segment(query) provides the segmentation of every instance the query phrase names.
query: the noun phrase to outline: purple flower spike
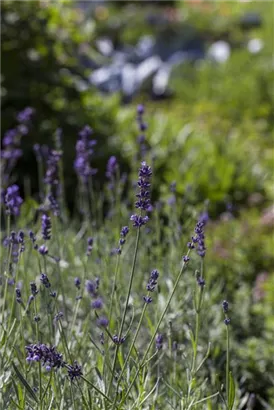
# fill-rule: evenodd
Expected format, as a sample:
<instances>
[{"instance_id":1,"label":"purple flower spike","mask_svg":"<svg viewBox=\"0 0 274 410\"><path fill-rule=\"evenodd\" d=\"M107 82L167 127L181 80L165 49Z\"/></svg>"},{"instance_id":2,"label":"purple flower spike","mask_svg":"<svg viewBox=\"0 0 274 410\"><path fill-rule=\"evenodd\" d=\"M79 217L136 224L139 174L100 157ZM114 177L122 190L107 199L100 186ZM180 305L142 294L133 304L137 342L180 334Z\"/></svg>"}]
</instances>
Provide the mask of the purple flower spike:
<instances>
[{"instance_id":1,"label":"purple flower spike","mask_svg":"<svg viewBox=\"0 0 274 410\"><path fill-rule=\"evenodd\" d=\"M149 219L148 216L143 217L140 215L135 215L137 214L130 216L130 219L133 223L133 227L140 227L144 225L148 222Z\"/></svg>"},{"instance_id":2,"label":"purple flower spike","mask_svg":"<svg viewBox=\"0 0 274 410\"><path fill-rule=\"evenodd\" d=\"M156 345L156 349L159 350L161 350L163 346L163 335L161 334L157 334L155 341Z\"/></svg>"},{"instance_id":3,"label":"purple flower spike","mask_svg":"<svg viewBox=\"0 0 274 410\"><path fill-rule=\"evenodd\" d=\"M26 107L25 109L18 113L17 117L17 121L21 123L29 122L34 113L34 109L30 107Z\"/></svg>"},{"instance_id":4,"label":"purple flower spike","mask_svg":"<svg viewBox=\"0 0 274 410\"><path fill-rule=\"evenodd\" d=\"M45 367L47 371L51 370L51 368L57 368L63 367L65 363L64 363L63 359L62 354L61 354L57 352L55 347L49 347L44 344L33 344L26 346L27 355L26 360L29 362L36 361L34 362L39 362Z\"/></svg>"},{"instance_id":5,"label":"purple flower spike","mask_svg":"<svg viewBox=\"0 0 274 410\"><path fill-rule=\"evenodd\" d=\"M44 181L51 189L52 192L53 188L59 185L59 162L61 158L61 152L59 151L52 150L48 158L47 163L47 167L46 174L44 180Z\"/></svg>"},{"instance_id":6,"label":"purple flower spike","mask_svg":"<svg viewBox=\"0 0 274 410\"><path fill-rule=\"evenodd\" d=\"M51 236L51 221L49 216L45 214L43 214L42 217L42 236L44 240L50 240Z\"/></svg>"},{"instance_id":7,"label":"purple flower spike","mask_svg":"<svg viewBox=\"0 0 274 410\"><path fill-rule=\"evenodd\" d=\"M20 216L20 208L23 202L23 200L20 196L19 192L19 188L17 185L13 185L9 187L8 186L6 193L4 201L5 201L6 209L6 213L10 215Z\"/></svg>"},{"instance_id":8,"label":"purple flower spike","mask_svg":"<svg viewBox=\"0 0 274 410\"><path fill-rule=\"evenodd\" d=\"M112 179L114 177L117 170L118 164L117 160L115 156L111 156L108 161L107 166L106 176L108 179Z\"/></svg>"},{"instance_id":9,"label":"purple flower spike","mask_svg":"<svg viewBox=\"0 0 274 410\"><path fill-rule=\"evenodd\" d=\"M151 167L146 164L146 162L142 162L139 171L138 185L139 191L136 195L137 199L135 205L137 209L148 212L151 208L150 197L150 180L152 173ZM146 224L149 220L148 216L137 215L135 214L130 217L134 227L140 227Z\"/></svg>"},{"instance_id":10,"label":"purple flower spike","mask_svg":"<svg viewBox=\"0 0 274 410\"><path fill-rule=\"evenodd\" d=\"M79 133L79 138L76 144L76 158L74 162L74 168L77 174L82 181L86 184L88 181L89 177L97 173L97 169L92 168L90 165L90 159L94 151L92 147L96 144L96 140L88 140L92 132L91 128L89 126L85 126Z\"/></svg>"}]
</instances>

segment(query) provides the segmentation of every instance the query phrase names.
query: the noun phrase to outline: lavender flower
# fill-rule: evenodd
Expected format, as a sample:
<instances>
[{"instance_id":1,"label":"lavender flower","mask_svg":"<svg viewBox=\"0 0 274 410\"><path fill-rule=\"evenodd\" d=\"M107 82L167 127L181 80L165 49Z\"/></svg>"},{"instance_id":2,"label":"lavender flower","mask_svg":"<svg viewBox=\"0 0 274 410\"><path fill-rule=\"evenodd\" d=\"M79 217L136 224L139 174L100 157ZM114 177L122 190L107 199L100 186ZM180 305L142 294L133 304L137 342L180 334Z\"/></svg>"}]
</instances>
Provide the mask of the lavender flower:
<instances>
[{"instance_id":1,"label":"lavender flower","mask_svg":"<svg viewBox=\"0 0 274 410\"><path fill-rule=\"evenodd\" d=\"M46 245L41 245L38 249L39 253L44 256L48 254L48 247L47 249Z\"/></svg>"},{"instance_id":2,"label":"lavender flower","mask_svg":"<svg viewBox=\"0 0 274 410\"><path fill-rule=\"evenodd\" d=\"M40 279L41 283L47 288L50 288L51 286L50 282L46 274L42 273L41 274Z\"/></svg>"},{"instance_id":3,"label":"lavender flower","mask_svg":"<svg viewBox=\"0 0 274 410\"><path fill-rule=\"evenodd\" d=\"M140 215L135 215L137 214L130 216L130 219L133 223L133 227L137 227L137 228L142 226L146 224L147 223L149 219L148 216L143 217Z\"/></svg>"},{"instance_id":4,"label":"lavender flower","mask_svg":"<svg viewBox=\"0 0 274 410\"><path fill-rule=\"evenodd\" d=\"M50 240L51 236L51 220L49 216L45 214L43 214L42 217L42 236L44 240Z\"/></svg>"},{"instance_id":5,"label":"lavender flower","mask_svg":"<svg viewBox=\"0 0 274 410\"><path fill-rule=\"evenodd\" d=\"M95 309L101 309L103 306L103 302L101 298L98 298L94 300L91 304L92 308Z\"/></svg>"},{"instance_id":6,"label":"lavender flower","mask_svg":"<svg viewBox=\"0 0 274 410\"><path fill-rule=\"evenodd\" d=\"M155 341L156 345L156 349L159 350L161 350L163 346L163 335L161 334L157 334Z\"/></svg>"},{"instance_id":7,"label":"lavender flower","mask_svg":"<svg viewBox=\"0 0 274 410\"><path fill-rule=\"evenodd\" d=\"M77 289L79 290L80 289L81 281L79 277L77 277L74 279L74 283Z\"/></svg>"},{"instance_id":8,"label":"lavender flower","mask_svg":"<svg viewBox=\"0 0 274 410\"><path fill-rule=\"evenodd\" d=\"M152 172L151 167L146 164L146 162L142 162L139 171L139 177L138 181L139 193L135 196L139 199L136 201L136 208L146 211L150 208L151 205L150 200L150 179L152 175Z\"/></svg>"},{"instance_id":9,"label":"lavender flower","mask_svg":"<svg viewBox=\"0 0 274 410\"><path fill-rule=\"evenodd\" d=\"M125 341L125 336L124 336L120 338L119 339L118 335L114 335L112 338L112 339L114 343L114 344L119 345L123 344Z\"/></svg>"},{"instance_id":10,"label":"lavender flower","mask_svg":"<svg viewBox=\"0 0 274 410\"><path fill-rule=\"evenodd\" d=\"M150 304L152 302L152 298L149 296L143 296L143 298L146 304Z\"/></svg>"},{"instance_id":11,"label":"lavender flower","mask_svg":"<svg viewBox=\"0 0 274 410\"><path fill-rule=\"evenodd\" d=\"M101 326L105 328L108 326L109 322L109 320L104 316L98 318L96 323L97 323L98 326Z\"/></svg>"},{"instance_id":12,"label":"lavender flower","mask_svg":"<svg viewBox=\"0 0 274 410\"><path fill-rule=\"evenodd\" d=\"M59 151L51 150L47 162L47 167L46 174L44 180L45 183L50 187L50 191L53 192L53 189L57 187L59 184L59 162L62 154L61 151Z\"/></svg>"},{"instance_id":13,"label":"lavender flower","mask_svg":"<svg viewBox=\"0 0 274 410\"><path fill-rule=\"evenodd\" d=\"M156 269L151 271L150 278L148 282L147 287L146 287L149 292L153 292L154 291L157 284L157 282L159 275L159 273Z\"/></svg>"},{"instance_id":14,"label":"lavender flower","mask_svg":"<svg viewBox=\"0 0 274 410\"><path fill-rule=\"evenodd\" d=\"M89 294L93 297L97 297L97 293L99 285L99 283L100 282L96 281L87 280L86 283L86 289Z\"/></svg>"},{"instance_id":15,"label":"lavender flower","mask_svg":"<svg viewBox=\"0 0 274 410\"><path fill-rule=\"evenodd\" d=\"M64 315L63 312L58 312L54 317L54 321L56 322L60 320L62 318L63 318Z\"/></svg>"},{"instance_id":16,"label":"lavender flower","mask_svg":"<svg viewBox=\"0 0 274 410\"><path fill-rule=\"evenodd\" d=\"M23 231L21 229L18 233L17 239L19 244L20 244L20 252L22 253L25 249L25 235Z\"/></svg>"},{"instance_id":17,"label":"lavender flower","mask_svg":"<svg viewBox=\"0 0 274 410\"><path fill-rule=\"evenodd\" d=\"M6 193L4 201L5 201L6 208L6 212L8 215L12 215L19 216L20 214L20 208L23 202L23 200L20 196L19 192L19 188L17 185L13 185L9 187L8 186Z\"/></svg>"},{"instance_id":18,"label":"lavender flower","mask_svg":"<svg viewBox=\"0 0 274 410\"><path fill-rule=\"evenodd\" d=\"M200 275L197 279L197 284L202 288L204 288L205 284L205 282L204 277L203 279Z\"/></svg>"},{"instance_id":19,"label":"lavender flower","mask_svg":"<svg viewBox=\"0 0 274 410\"><path fill-rule=\"evenodd\" d=\"M225 299L222 303L222 306L225 317L224 322L227 327L230 324L231 320L228 316L227 314L229 309L229 306L227 301Z\"/></svg>"},{"instance_id":20,"label":"lavender flower","mask_svg":"<svg viewBox=\"0 0 274 410\"><path fill-rule=\"evenodd\" d=\"M30 285L31 292L34 297L38 294L37 286L35 282L31 282Z\"/></svg>"},{"instance_id":21,"label":"lavender flower","mask_svg":"<svg viewBox=\"0 0 274 410\"><path fill-rule=\"evenodd\" d=\"M204 239L205 239L204 230L204 228L209 218L207 212L205 212L201 214L198 222L195 228L195 241L197 244L197 252L199 256L203 258L205 255L206 251Z\"/></svg>"},{"instance_id":22,"label":"lavender flower","mask_svg":"<svg viewBox=\"0 0 274 410\"><path fill-rule=\"evenodd\" d=\"M93 241L94 241L92 237L89 237L87 240L87 246L86 255L89 256L90 256L93 248Z\"/></svg>"},{"instance_id":23,"label":"lavender flower","mask_svg":"<svg viewBox=\"0 0 274 410\"><path fill-rule=\"evenodd\" d=\"M17 117L17 121L21 123L25 123L30 121L32 116L34 113L34 109L30 107L26 107L25 109L18 113Z\"/></svg>"},{"instance_id":24,"label":"lavender flower","mask_svg":"<svg viewBox=\"0 0 274 410\"><path fill-rule=\"evenodd\" d=\"M137 184L139 188L139 192L136 194L137 200L135 204L136 208L141 210L141 214L139 215L136 214L131 216L130 219L133 223L133 227L140 227L146 224L149 220L148 216L142 216L143 211L147 212L151 210L150 195L150 180L152 173L151 167L146 164L146 162L142 162L139 171L139 176Z\"/></svg>"},{"instance_id":25,"label":"lavender flower","mask_svg":"<svg viewBox=\"0 0 274 410\"><path fill-rule=\"evenodd\" d=\"M85 126L79 133L79 138L76 144L76 158L74 162L74 167L77 174L82 181L86 184L88 181L89 177L97 173L97 170L92 168L90 165L90 159L94 151L93 151L92 147L96 144L96 140L89 140L90 134L91 136L92 131L89 126Z\"/></svg>"},{"instance_id":26,"label":"lavender flower","mask_svg":"<svg viewBox=\"0 0 274 410\"><path fill-rule=\"evenodd\" d=\"M16 301L20 304L22 303L21 292L22 291L18 288L15 289L16 297Z\"/></svg>"},{"instance_id":27,"label":"lavender flower","mask_svg":"<svg viewBox=\"0 0 274 410\"><path fill-rule=\"evenodd\" d=\"M48 347L47 345L38 343L39 344L31 344L27 346L26 347L27 355L27 359L26 357L27 362L40 362L48 371L52 369L53 368L57 368L63 367L65 363L64 363L63 359L62 354L61 354L57 352L55 347Z\"/></svg>"},{"instance_id":28,"label":"lavender flower","mask_svg":"<svg viewBox=\"0 0 274 410\"><path fill-rule=\"evenodd\" d=\"M120 234L119 247L120 248L116 248L111 252L114 254L121 254L123 245L125 244L126 240L127 239L125 239L129 231L129 228L126 226L124 226L121 230Z\"/></svg>"},{"instance_id":29,"label":"lavender flower","mask_svg":"<svg viewBox=\"0 0 274 410\"><path fill-rule=\"evenodd\" d=\"M228 303L225 299L222 304L223 309L224 313L228 313Z\"/></svg>"},{"instance_id":30,"label":"lavender flower","mask_svg":"<svg viewBox=\"0 0 274 410\"><path fill-rule=\"evenodd\" d=\"M76 379L82 376L83 375L82 371L82 367L79 365L78 364L75 360L73 365L69 365L67 366L68 374L70 381L74 381L74 379Z\"/></svg>"},{"instance_id":31,"label":"lavender flower","mask_svg":"<svg viewBox=\"0 0 274 410\"><path fill-rule=\"evenodd\" d=\"M115 173L116 173L118 167L118 163L116 158L115 156L111 156L108 161L107 166L106 177L111 180L112 179L115 177Z\"/></svg>"},{"instance_id":32,"label":"lavender flower","mask_svg":"<svg viewBox=\"0 0 274 410\"><path fill-rule=\"evenodd\" d=\"M52 194L48 195L48 199L50 204L50 208L52 211L54 216L60 216L60 207L58 202L54 196L55 195Z\"/></svg>"}]
</instances>

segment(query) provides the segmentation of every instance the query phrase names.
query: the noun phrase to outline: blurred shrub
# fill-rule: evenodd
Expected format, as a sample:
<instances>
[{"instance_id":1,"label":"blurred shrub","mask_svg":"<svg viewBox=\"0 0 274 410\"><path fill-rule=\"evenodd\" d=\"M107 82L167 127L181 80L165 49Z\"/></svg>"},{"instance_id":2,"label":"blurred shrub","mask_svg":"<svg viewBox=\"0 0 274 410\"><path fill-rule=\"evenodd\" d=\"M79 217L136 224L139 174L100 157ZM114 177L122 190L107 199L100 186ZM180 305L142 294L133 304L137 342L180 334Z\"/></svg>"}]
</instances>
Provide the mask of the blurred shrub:
<instances>
[{"instance_id":1,"label":"blurred shrub","mask_svg":"<svg viewBox=\"0 0 274 410\"><path fill-rule=\"evenodd\" d=\"M91 88L87 81L87 75L93 64L93 51L90 45L93 37L93 21L89 18L85 20L82 11L72 7L71 2L53 3L47 3L35 1L29 2L19 2L7 1L1 2L2 60L2 133L14 126L15 115L26 106L32 106L35 110L34 122L30 134L22 140L24 152L24 159L19 163L20 179L22 184L22 176L32 178L32 184L36 184L34 175L36 167L32 150L34 142L52 144L52 140L55 131L58 126L64 131L65 171L69 185L73 186L72 171L72 163L74 156L74 147L78 132L85 124L89 124L94 130L94 137L99 141L98 150L100 154L97 165L102 167L102 159L108 157L108 149L101 149L108 136L115 132L115 121L118 105L118 98L102 98L95 89Z\"/></svg>"}]
</instances>

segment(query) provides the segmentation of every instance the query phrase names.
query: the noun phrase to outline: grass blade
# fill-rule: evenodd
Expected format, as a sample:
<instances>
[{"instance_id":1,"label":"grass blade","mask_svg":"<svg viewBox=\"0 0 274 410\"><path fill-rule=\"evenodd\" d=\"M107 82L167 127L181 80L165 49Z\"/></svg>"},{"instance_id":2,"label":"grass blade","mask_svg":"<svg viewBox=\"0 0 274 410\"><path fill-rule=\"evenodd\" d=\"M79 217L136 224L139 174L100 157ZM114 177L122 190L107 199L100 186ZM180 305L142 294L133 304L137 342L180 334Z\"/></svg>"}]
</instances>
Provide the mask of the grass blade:
<instances>
[{"instance_id":1,"label":"grass blade","mask_svg":"<svg viewBox=\"0 0 274 410\"><path fill-rule=\"evenodd\" d=\"M17 376L26 389L29 394L37 404L38 402L38 400L33 390L15 364L12 361L12 365L14 369Z\"/></svg>"}]
</instances>

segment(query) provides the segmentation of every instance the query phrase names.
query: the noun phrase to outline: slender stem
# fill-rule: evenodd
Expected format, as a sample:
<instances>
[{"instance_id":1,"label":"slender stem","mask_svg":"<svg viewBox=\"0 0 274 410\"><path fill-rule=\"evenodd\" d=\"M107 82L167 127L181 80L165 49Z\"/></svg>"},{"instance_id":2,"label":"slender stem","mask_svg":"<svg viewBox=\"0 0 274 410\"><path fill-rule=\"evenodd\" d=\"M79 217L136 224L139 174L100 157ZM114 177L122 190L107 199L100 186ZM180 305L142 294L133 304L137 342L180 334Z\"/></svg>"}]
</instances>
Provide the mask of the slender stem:
<instances>
[{"instance_id":1,"label":"slender stem","mask_svg":"<svg viewBox=\"0 0 274 410\"><path fill-rule=\"evenodd\" d=\"M117 255L115 271L114 280L111 296L110 308L109 315L109 326L111 326L112 315L113 307L114 297L116 290L117 283L117 279L119 267L120 258L120 254ZM107 341L105 351L103 367L103 374L105 374L106 365L106 361L109 360L109 339L107 339ZM110 335L110 339L111 341L111 337Z\"/></svg>"},{"instance_id":2,"label":"slender stem","mask_svg":"<svg viewBox=\"0 0 274 410\"><path fill-rule=\"evenodd\" d=\"M115 271L114 281L112 289L111 299L110 303L109 320L109 324L111 325L112 314L113 306L114 297L116 289L117 279L119 267L120 258L120 254L117 255Z\"/></svg>"},{"instance_id":3,"label":"slender stem","mask_svg":"<svg viewBox=\"0 0 274 410\"><path fill-rule=\"evenodd\" d=\"M111 402L110 398L106 395L100 390L91 382L88 380L83 376L80 377L87 383L96 391L101 395L108 401L111 403Z\"/></svg>"},{"instance_id":4,"label":"slender stem","mask_svg":"<svg viewBox=\"0 0 274 410\"><path fill-rule=\"evenodd\" d=\"M138 247L140 235L140 227L138 227L136 238L136 241L134 254L131 272L126 300L125 306L124 310L120 329L118 337L120 341L120 339L122 335L126 315L130 297L133 280L136 263ZM119 347L118 343L116 346L113 364L111 374L110 382L108 388L108 395L110 392L113 380L115 368L117 360Z\"/></svg>"},{"instance_id":5,"label":"slender stem","mask_svg":"<svg viewBox=\"0 0 274 410\"><path fill-rule=\"evenodd\" d=\"M196 316L195 333L195 339L194 348L193 357L191 373L195 373L196 364L197 354L198 343L199 327L199 316L200 316L199 312L196 312Z\"/></svg>"},{"instance_id":6,"label":"slender stem","mask_svg":"<svg viewBox=\"0 0 274 410\"><path fill-rule=\"evenodd\" d=\"M226 388L227 400L228 402L229 394L229 362L230 358L229 355L229 347L230 349L229 342L229 325L227 325L226 328L226 335L227 343L226 360Z\"/></svg>"},{"instance_id":7,"label":"slender stem","mask_svg":"<svg viewBox=\"0 0 274 410\"><path fill-rule=\"evenodd\" d=\"M139 367L135 374L131 383L127 391L121 404L125 401L128 396L135 381L140 371L144 365L148 354L153 343L159 328L164 317L165 316L178 285L187 262L183 262L179 274L178 274L172 291L169 297L165 307L159 319L154 332L152 336L149 344L144 354L143 358ZM189 249L186 256L189 256L190 250L191 249Z\"/></svg>"},{"instance_id":8,"label":"slender stem","mask_svg":"<svg viewBox=\"0 0 274 410\"><path fill-rule=\"evenodd\" d=\"M137 337L139 333L142 322L147 308L147 303L145 303L140 317L138 325L136 330L129 350L122 369L118 379L117 384L118 384L121 379L124 372L132 351L134 347Z\"/></svg>"},{"instance_id":9,"label":"slender stem","mask_svg":"<svg viewBox=\"0 0 274 410\"><path fill-rule=\"evenodd\" d=\"M195 309L196 310L195 321L196 321L195 326L195 341L194 348L192 365L191 370L192 375L194 375L196 372L196 364L197 356L198 344L199 334L200 320L200 316L202 301L203 291L203 287L199 288L199 296L198 303Z\"/></svg>"},{"instance_id":10,"label":"slender stem","mask_svg":"<svg viewBox=\"0 0 274 410\"><path fill-rule=\"evenodd\" d=\"M142 322L147 308L147 303L145 303L143 307L142 311L137 328L134 335L133 339L124 363L120 373L119 377L117 381L116 394L115 399L113 404L113 408L114 410L117 398L119 386L121 380L125 370L126 370L126 366L131 355L131 353L134 347L137 337L139 333Z\"/></svg>"}]
</instances>

